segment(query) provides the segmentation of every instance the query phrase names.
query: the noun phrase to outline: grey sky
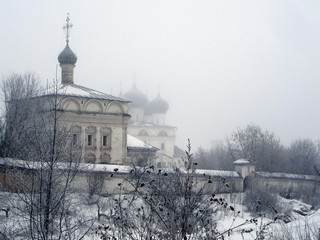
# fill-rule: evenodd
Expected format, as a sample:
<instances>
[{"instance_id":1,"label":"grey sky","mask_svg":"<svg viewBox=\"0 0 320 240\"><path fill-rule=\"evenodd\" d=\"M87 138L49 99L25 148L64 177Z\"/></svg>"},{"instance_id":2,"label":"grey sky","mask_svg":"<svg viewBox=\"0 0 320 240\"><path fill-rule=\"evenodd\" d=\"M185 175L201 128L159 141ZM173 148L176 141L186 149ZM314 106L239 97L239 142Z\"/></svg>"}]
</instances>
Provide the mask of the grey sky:
<instances>
[{"instance_id":1,"label":"grey sky","mask_svg":"<svg viewBox=\"0 0 320 240\"><path fill-rule=\"evenodd\" d=\"M122 93L130 90L133 84L134 71L137 87L142 91L147 93L149 99L156 97L159 85L161 94L170 104L167 120L168 124L177 126L177 144L183 148L188 137L195 146L209 146L211 141L224 138L236 128L250 123L254 123L267 130L275 132L286 145L296 138L305 137L319 140L320 120L320 1L316 0L136 0L68 0L45 1L41 0L1 0L0 5L0 21L2 33L0 43L0 74L5 75L11 72L35 71L44 82L54 78L58 55L65 46L65 39L62 29L68 11L74 26L71 35L70 46L79 58L75 70L75 82L101 91L118 95L122 83Z\"/></svg>"}]
</instances>

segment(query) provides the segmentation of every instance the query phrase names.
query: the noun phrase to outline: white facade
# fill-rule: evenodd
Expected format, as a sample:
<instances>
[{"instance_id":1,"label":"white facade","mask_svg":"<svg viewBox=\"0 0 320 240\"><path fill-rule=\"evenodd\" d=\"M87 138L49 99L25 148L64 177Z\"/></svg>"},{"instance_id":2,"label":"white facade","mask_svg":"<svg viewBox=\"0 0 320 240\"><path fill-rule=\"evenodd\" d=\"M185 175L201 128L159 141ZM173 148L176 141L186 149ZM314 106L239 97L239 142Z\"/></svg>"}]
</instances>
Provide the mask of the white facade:
<instances>
[{"instance_id":1,"label":"white facade","mask_svg":"<svg viewBox=\"0 0 320 240\"><path fill-rule=\"evenodd\" d=\"M81 151L85 162L98 163L112 163L121 164L126 161L127 153L127 125L130 115L128 114L127 101L106 95L98 98L92 94L99 92L73 84L60 84L58 93L59 111L61 115L59 119L60 122L70 127L70 136L72 144L78 147ZM56 96L52 94L47 94L40 97L47 98Z\"/></svg>"},{"instance_id":2,"label":"white facade","mask_svg":"<svg viewBox=\"0 0 320 240\"><path fill-rule=\"evenodd\" d=\"M84 158L86 162L107 163L116 163L121 164L126 160L127 152L127 148L126 143L127 139L127 123L130 116L126 114L127 108L126 104L113 101L101 100L83 99L80 97L69 97L63 100L64 118L72 127L72 137L74 142L81 147ZM75 111L74 107L76 102L78 106Z\"/></svg>"}]
</instances>

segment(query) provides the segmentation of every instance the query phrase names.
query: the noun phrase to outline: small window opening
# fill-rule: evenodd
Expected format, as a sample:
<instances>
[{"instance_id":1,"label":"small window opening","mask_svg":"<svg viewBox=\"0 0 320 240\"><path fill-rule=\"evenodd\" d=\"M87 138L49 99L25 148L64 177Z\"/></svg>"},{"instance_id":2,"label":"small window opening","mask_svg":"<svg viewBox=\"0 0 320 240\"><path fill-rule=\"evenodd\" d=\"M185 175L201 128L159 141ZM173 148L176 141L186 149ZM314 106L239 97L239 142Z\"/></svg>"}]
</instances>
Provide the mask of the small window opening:
<instances>
[{"instance_id":1,"label":"small window opening","mask_svg":"<svg viewBox=\"0 0 320 240\"><path fill-rule=\"evenodd\" d=\"M72 140L72 144L75 145L78 143L78 138L77 134L73 134Z\"/></svg>"},{"instance_id":2,"label":"small window opening","mask_svg":"<svg viewBox=\"0 0 320 240\"><path fill-rule=\"evenodd\" d=\"M102 146L107 146L108 144L108 136L106 135L105 134L102 138Z\"/></svg>"},{"instance_id":3,"label":"small window opening","mask_svg":"<svg viewBox=\"0 0 320 240\"><path fill-rule=\"evenodd\" d=\"M88 146L92 146L93 144L93 135L88 135L87 140L87 142Z\"/></svg>"}]
</instances>

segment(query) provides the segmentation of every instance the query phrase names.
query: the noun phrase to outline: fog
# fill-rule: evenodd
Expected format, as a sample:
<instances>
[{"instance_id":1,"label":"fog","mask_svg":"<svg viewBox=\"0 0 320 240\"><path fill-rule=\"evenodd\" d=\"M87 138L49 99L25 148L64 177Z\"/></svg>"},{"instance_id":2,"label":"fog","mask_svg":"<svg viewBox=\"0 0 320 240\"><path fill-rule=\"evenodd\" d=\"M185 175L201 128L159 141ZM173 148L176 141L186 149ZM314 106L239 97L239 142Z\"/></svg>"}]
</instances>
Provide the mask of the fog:
<instances>
[{"instance_id":1,"label":"fog","mask_svg":"<svg viewBox=\"0 0 320 240\"><path fill-rule=\"evenodd\" d=\"M215 140L223 139L238 127L243 127L249 124L257 124L264 130L275 132L285 145L298 138L319 139L320 121L320 1L316 0L147 0L112 0L57 0L53 1L33 0L1 0L0 5L1 38L0 43L0 74L4 76L11 72L35 71L43 82L50 81L56 77L57 56L65 46L65 35L62 29L68 12L73 26L70 38L70 47L78 56L75 72L75 83L116 95L129 91L135 82L137 87L151 100L160 92L161 96L168 101L170 106L167 116L167 124L177 127L176 145L184 148L189 137L194 147L202 146L207 147Z\"/></svg>"}]
</instances>

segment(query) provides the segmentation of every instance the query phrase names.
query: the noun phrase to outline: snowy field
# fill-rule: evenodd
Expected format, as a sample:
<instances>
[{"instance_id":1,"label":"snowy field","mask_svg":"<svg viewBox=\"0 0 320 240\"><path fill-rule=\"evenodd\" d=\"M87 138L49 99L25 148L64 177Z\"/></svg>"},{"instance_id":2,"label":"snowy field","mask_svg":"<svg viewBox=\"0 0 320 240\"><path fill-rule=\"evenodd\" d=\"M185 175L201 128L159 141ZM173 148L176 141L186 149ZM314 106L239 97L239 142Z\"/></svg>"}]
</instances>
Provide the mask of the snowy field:
<instances>
[{"instance_id":1,"label":"snowy field","mask_svg":"<svg viewBox=\"0 0 320 240\"><path fill-rule=\"evenodd\" d=\"M262 213L251 213L247 211L245 206L238 204L244 198L244 194L234 194L230 195L226 194L221 196L234 207L234 211L226 211L221 206L212 216L216 221L217 225L217 229L220 233L225 232L223 239L235 240L270 239L300 240L305 239L315 240L319 239L320 219L320 210L315 210L309 205L296 200L290 200L278 197L279 206L282 206L281 212L275 212L271 211L265 215ZM101 239L99 235L95 234L97 227L106 222L110 211L108 208L110 201L118 196L104 197L100 197L94 196L90 198L87 196L79 194L74 194L70 200L69 208L67 213L70 217L70 224L77 226L77 222L82 226L73 233L73 239L79 239L90 240ZM28 228L28 214L22 212L23 205L18 195L4 192L0 192L0 208L3 209L0 213L0 228L1 234L5 234L7 238L0 235L0 239L25 239L24 234L25 229ZM98 207L101 215L98 221ZM8 216L4 210L8 210L9 207ZM195 239L191 235L189 239Z\"/></svg>"}]
</instances>

